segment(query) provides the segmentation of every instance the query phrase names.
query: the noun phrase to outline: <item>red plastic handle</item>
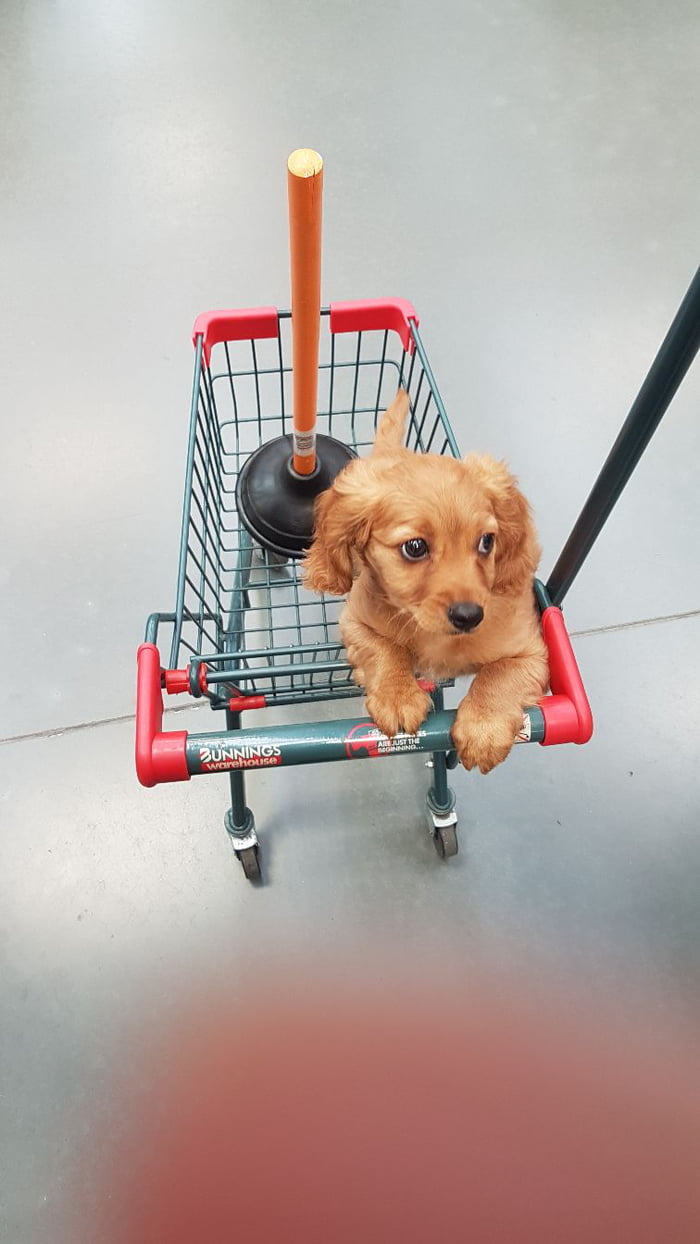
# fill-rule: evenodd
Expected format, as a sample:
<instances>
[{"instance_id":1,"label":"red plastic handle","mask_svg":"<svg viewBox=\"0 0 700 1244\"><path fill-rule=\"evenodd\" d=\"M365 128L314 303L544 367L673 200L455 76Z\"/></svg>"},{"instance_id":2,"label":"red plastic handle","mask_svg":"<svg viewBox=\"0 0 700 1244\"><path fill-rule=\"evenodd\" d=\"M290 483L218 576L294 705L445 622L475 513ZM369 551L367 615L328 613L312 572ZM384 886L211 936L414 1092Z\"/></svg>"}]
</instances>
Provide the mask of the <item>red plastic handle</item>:
<instances>
[{"instance_id":1,"label":"red plastic handle","mask_svg":"<svg viewBox=\"0 0 700 1244\"><path fill-rule=\"evenodd\" d=\"M571 742L581 744L588 742L593 732L593 722L591 710L561 610L555 606L550 606L543 611L541 620L542 632L549 656L551 694L540 700L539 705L545 718L545 736L542 746Z\"/></svg>"},{"instance_id":2,"label":"red plastic handle","mask_svg":"<svg viewBox=\"0 0 700 1244\"><path fill-rule=\"evenodd\" d=\"M278 312L275 306L234 310L216 310L200 314L195 321L193 329L193 341L196 345L197 337L201 335L203 339L203 352L205 363L209 366L212 348L215 344L225 341L272 338L277 337L279 330Z\"/></svg>"},{"instance_id":3,"label":"red plastic handle","mask_svg":"<svg viewBox=\"0 0 700 1244\"><path fill-rule=\"evenodd\" d=\"M330 308L330 326L332 334L376 330L396 331L405 349L412 352L414 345L410 326L411 320L418 327L419 318L414 307L408 300L396 298L331 303ZM223 341L274 338L279 334L278 310L274 307L253 308L210 311L200 314L194 322L193 339L195 345L198 335L203 337L203 354L206 365L210 365L211 351L214 345Z\"/></svg>"},{"instance_id":4,"label":"red plastic handle","mask_svg":"<svg viewBox=\"0 0 700 1244\"><path fill-rule=\"evenodd\" d=\"M163 670L163 680L166 692L172 694L191 693L190 669ZM207 664L201 663L198 669L197 681L202 694L208 694L207 675Z\"/></svg>"},{"instance_id":5,"label":"red plastic handle","mask_svg":"<svg viewBox=\"0 0 700 1244\"><path fill-rule=\"evenodd\" d=\"M414 347L410 326L410 320L418 326L419 320L413 304L404 299L379 299L373 300L331 303L330 308L330 325L332 333L343 333L376 330L388 330L396 332L400 337L405 350L412 351Z\"/></svg>"},{"instance_id":6,"label":"red plastic handle","mask_svg":"<svg viewBox=\"0 0 700 1244\"><path fill-rule=\"evenodd\" d=\"M135 749L137 777L143 786L151 787L159 783L188 780L190 776L187 766L186 755L187 731L162 733L163 704L161 690L161 668L158 648L153 644L144 643L138 648L137 663L136 741Z\"/></svg>"}]
</instances>

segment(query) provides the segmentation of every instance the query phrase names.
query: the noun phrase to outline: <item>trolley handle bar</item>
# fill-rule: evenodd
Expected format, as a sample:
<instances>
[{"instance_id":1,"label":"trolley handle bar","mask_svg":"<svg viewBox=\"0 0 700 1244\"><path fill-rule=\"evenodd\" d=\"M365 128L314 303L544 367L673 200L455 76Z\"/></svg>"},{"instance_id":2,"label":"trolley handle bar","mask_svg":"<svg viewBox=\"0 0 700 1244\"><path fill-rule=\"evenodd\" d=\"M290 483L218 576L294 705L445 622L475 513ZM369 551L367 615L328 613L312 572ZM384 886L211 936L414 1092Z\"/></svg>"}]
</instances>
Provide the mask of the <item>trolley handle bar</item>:
<instances>
[{"instance_id":1,"label":"trolley handle bar","mask_svg":"<svg viewBox=\"0 0 700 1244\"><path fill-rule=\"evenodd\" d=\"M334 303L321 309L321 316L329 316L331 334L376 331L393 331L400 337L404 349L411 353L414 348L412 325L418 326L419 320L415 307L402 297ZM279 320L291 318L290 310L279 310L273 306L239 309L216 309L197 315L192 331L192 340L196 347L198 337L202 338L204 363L209 367L214 346L223 342L271 339L279 337Z\"/></svg>"},{"instance_id":2,"label":"trolley handle bar","mask_svg":"<svg viewBox=\"0 0 700 1244\"><path fill-rule=\"evenodd\" d=\"M164 732L162 728L163 709L160 655L156 645L144 642L138 650L136 733L136 767L139 780L145 786L188 779L194 774L266 768L335 760L382 757L400 754L453 750L451 731L455 718L455 712L431 712L416 736L401 734L392 740L381 734L368 718L208 733ZM551 693L524 713L523 728L516 741L538 742L546 746L567 742L586 743L592 734L592 715L560 609L551 606L542 613L542 633L549 650Z\"/></svg>"},{"instance_id":3,"label":"trolley handle bar","mask_svg":"<svg viewBox=\"0 0 700 1244\"><path fill-rule=\"evenodd\" d=\"M294 726L247 729L233 732L193 734L188 736L185 750L188 769L191 775L241 769L246 770L333 761L383 757L402 754L447 751L453 750L451 731L455 717L454 710L431 713L415 735L401 734L389 739L368 718L308 723ZM544 721L540 708L531 708L524 715L523 730L516 742L543 741Z\"/></svg>"}]
</instances>

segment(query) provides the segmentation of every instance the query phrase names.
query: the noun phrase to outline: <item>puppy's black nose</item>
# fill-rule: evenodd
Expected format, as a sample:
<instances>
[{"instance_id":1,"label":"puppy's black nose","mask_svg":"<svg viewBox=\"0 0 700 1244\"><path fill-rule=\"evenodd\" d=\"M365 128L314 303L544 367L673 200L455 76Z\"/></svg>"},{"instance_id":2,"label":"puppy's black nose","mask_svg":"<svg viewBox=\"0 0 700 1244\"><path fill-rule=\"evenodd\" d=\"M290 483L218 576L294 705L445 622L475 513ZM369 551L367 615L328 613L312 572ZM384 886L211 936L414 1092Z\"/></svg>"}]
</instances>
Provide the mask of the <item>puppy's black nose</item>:
<instances>
[{"instance_id":1,"label":"puppy's black nose","mask_svg":"<svg viewBox=\"0 0 700 1244\"><path fill-rule=\"evenodd\" d=\"M469 632L475 629L483 619L483 608L474 602L457 602L449 607L447 611L449 621L456 630L463 632Z\"/></svg>"}]
</instances>

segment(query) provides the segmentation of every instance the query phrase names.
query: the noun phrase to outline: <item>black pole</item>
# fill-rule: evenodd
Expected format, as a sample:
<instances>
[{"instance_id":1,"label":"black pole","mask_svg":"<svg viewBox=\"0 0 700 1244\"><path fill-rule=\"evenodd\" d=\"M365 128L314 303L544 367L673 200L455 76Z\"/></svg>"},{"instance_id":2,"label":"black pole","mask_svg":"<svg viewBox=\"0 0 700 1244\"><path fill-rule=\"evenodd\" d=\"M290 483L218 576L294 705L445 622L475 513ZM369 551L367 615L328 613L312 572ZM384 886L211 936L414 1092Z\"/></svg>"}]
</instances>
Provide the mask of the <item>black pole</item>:
<instances>
[{"instance_id":1,"label":"black pole","mask_svg":"<svg viewBox=\"0 0 700 1244\"><path fill-rule=\"evenodd\" d=\"M547 583L547 590L554 604L560 605L576 577L691 364L700 346L700 272L699 268L661 346L639 393L560 555Z\"/></svg>"}]
</instances>

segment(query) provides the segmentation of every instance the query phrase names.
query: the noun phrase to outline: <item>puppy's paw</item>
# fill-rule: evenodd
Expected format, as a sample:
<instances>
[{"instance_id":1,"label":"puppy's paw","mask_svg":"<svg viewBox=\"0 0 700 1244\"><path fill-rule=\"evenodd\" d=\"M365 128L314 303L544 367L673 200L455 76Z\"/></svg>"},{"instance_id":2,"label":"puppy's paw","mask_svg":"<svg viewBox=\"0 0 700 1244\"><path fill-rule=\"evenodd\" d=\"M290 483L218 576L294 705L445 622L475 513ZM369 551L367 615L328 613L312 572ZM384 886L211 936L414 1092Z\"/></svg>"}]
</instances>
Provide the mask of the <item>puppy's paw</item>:
<instances>
[{"instance_id":1,"label":"puppy's paw","mask_svg":"<svg viewBox=\"0 0 700 1244\"><path fill-rule=\"evenodd\" d=\"M393 737L402 732L415 735L433 705L431 698L413 679L410 683L402 683L398 689L381 686L367 693L366 700L367 711L380 730L388 737Z\"/></svg>"},{"instance_id":2,"label":"puppy's paw","mask_svg":"<svg viewBox=\"0 0 700 1244\"><path fill-rule=\"evenodd\" d=\"M466 769L478 768L484 775L506 759L513 745L522 721L522 715L513 713L484 717L470 705L467 700L460 704L452 731L452 738L461 762Z\"/></svg>"}]
</instances>

